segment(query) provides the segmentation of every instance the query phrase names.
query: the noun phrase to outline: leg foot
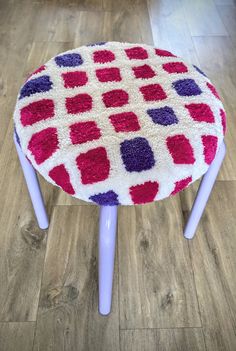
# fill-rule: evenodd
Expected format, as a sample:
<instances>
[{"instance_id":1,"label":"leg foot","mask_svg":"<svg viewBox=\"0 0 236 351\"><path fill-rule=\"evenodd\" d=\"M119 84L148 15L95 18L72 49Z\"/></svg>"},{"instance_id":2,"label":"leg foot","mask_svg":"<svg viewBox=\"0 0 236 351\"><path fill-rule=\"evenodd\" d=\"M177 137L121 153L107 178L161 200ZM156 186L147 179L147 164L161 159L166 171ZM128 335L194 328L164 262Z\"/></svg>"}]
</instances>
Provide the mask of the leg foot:
<instances>
[{"instance_id":1,"label":"leg foot","mask_svg":"<svg viewBox=\"0 0 236 351\"><path fill-rule=\"evenodd\" d=\"M112 295L113 276L114 266L115 253L116 237L117 215L117 206L101 206L100 211L99 243L99 310L100 314L105 315L109 314L111 309Z\"/></svg>"},{"instance_id":2,"label":"leg foot","mask_svg":"<svg viewBox=\"0 0 236 351\"><path fill-rule=\"evenodd\" d=\"M193 205L191 212L184 230L184 236L188 239L192 239L195 233L197 227L200 220L205 207L214 184L222 163L225 156L226 150L225 143L223 141L214 160L205 174L202 179Z\"/></svg>"},{"instance_id":3,"label":"leg foot","mask_svg":"<svg viewBox=\"0 0 236 351\"><path fill-rule=\"evenodd\" d=\"M14 140L16 148L20 162L24 175L30 196L33 206L39 227L42 229L47 229L49 225L47 214L45 208L41 191L36 172L32 166L23 153L16 139L15 133L14 135Z\"/></svg>"}]
</instances>

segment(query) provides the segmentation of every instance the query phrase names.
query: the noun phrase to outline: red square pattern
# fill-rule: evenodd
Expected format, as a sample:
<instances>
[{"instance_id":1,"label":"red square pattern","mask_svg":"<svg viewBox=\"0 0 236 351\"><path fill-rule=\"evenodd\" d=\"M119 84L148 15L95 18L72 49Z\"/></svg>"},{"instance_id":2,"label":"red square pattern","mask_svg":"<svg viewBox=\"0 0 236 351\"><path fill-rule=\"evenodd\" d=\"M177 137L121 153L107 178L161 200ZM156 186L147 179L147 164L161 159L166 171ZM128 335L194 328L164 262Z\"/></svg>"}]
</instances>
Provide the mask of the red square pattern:
<instances>
[{"instance_id":1,"label":"red square pattern","mask_svg":"<svg viewBox=\"0 0 236 351\"><path fill-rule=\"evenodd\" d=\"M183 135L177 135L169 137L168 137L166 141L167 142L167 146L175 164L194 164L195 160L194 156L193 149L188 139Z\"/></svg>"},{"instance_id":2,"label":"red square pattern","mask_svg":"<svg viewBox=\"0 0 236 351\"><path fill-rule=\"evenodd\" d=\"M104 180L108 178L110 169L110 162L107 156L106 148L102 147L98 147L90 150L85 153L81 153L76 159L77 166L81 173L81 180L83 184L91 184L99 182Z\"/></svg>"},{"instance_id":3,"label":"red square pattern","mask_svg":"<svg viewBox=\"0 0 236 351\"><path fill-rule=\"evenodd\" d=\"M32 135L28 145L28 149L30 150L34 157L37 164L41 164L42 163L52 155L59 147L58 139L57 134L57 130L58 129L49 127L49 128L44 129Z\"/></svg>"},{"instance_id":4,"label":"red square pattern","mask_svg":"<svg viewBox=\"0 0 236 351\"><path fill-rule=\"evenodd\" d=\"M156 55L164 57L177 57L174 55L170 52L166 50L156 49L155 50Z\"/></svg>"},{"instance_id":5,"label":"red square pattern","mask_svg":"<svg viewBox=\"0 0 236 351\"><path fill-rule=\"evenodd\" d=\"M67 88L72 88L76 87L83 86L87 83L88 79L86 72L80 71L77 71L73 72L67 72L62 74L62 77L64 81L64 87Z\"/></svg>"},{"instance_id":6,"label":"red square pattern","mask_svg":"<svg viewBox=\"0 0 236 351\"><path fill-rule=\"evenodd\" d=\"M96 71L96 75L99 81L102 82L106 82L121 81L121 77L119 68L113 67L112 68L108 68L98 69Z\"/></svg>"},{"instance_id":7,"label":"red square pattern","mask_svg":"<svg viewBox=\"0 0 236 351\"><path fill-rule=\"evenodd\" d=\"M100 138L101 134L100 130L97 126L97 124L93 121L89 121L85 122L79 122L74 124L70 126L70 137L73 145L74 144L81 144L90 141L95 140Z\"/></svg>"},{"instance_id":8,"label":"red square pattern","mask_svg":"<svg viewBox=\"0 0 236 351\"><path fill-rule=\"evenodd\" d=\"M154 77L156 75L152 68L148 65L145 64L145 65L134 67L132 69L136 78L140 78L145 79Z\"/></svg>"},{"instance_id":9,"label":"red square pattern","mask_svg":"<svg viewBox=\"0 0 236 351\"><path fill-rule=\"evenodd\" d=\"M203 122L214 123L215 121L213 113L209 106L206 104L202 103L196 104L198 103L194 103L186 105L185 106L189 111L190 114L193 119L199 122Z\"/></svg>"},{"instance_id":10,"label":"red square pattern","mask_svg":"<svg viewBox=\"0 0 236 351\"><path fill-rule=\"evenodd\" d=\"M221 122L222 124L223 132L224 136L226 132L226 114L224 110L220 109Z\"/></svg>"},{"instance_id":11,"label":"red square pattern","mask_svg":"<svg viewBox=\"0 0 236 351\"><path fill-rule=\"evenodd\" d=\"M207 86L210 90L214 96L220 100L220 98L219 94L214 86L208 82L207 81Z\"/></svg>"},{"instance_id":12,"label":"red square pattern","mask_svg":"<svg viewBox=\"0 0 236 351\"><path fill-rule=\"evenodd\" d=\"M156 182L148 181L148 182L130 187L130 194L134 204L142 204L154 201L154 200L159 188L159 184Z\"/></svg>"},{"instance_id":13,"label":"red square pattern","mask_svg":"<svg viewBox=\"0 0 236 351\"><path fill-rule=\"evenodd\" d=\"M140 88L141 93L142 93L145 100L148 101L156 101L163 100L167 98L167 96L161 85L157 84L150 84L152 85L147 85Z\"/></svg>"},{"instance_id":14,"label":"red square pattern","mask_svg":"<svg viewBox=\"0 0 236 351\"><path fill-rule=\"evenodd\" d=\"M117 90L112 90L102 94L102 98L104 103L107 108L110 107L119 107L124 105L128 103L129 97L128 93L125 91L121 89L115 89Z\"/></svg>"},{"instance_id":15,"label":"red square pattern","mask_svg":"<svg viewBox=\"0 0 236 351\"><path fill-rule=\"evenodd\" d=\"M70 98L66 98L66 104L67 112L71 114L74 114L86 112L92 109L92 99L90 95L86 94L79 94L75 96Z\"/></svg>"},{"instance_id":16,"label":"red square pattern","mask_svg":"<svg viewBox=\"0 0 236 351\"><path fill-rule=\"evenodd\" d=\"M64 165L65 164L62 164L55 167L49 171L49 175L55 182L58 185L66 192L72 195L76 193L75 192L70 182L70 179L69 174L66 169Z\"/></svg>"},{"instance_id":17,"label":"red square pattern","mask_svg":"<svg viewBox=\"0 0 236 351\"><path fill-rule=\"evenodd\" d=\"M188 68L187 67L184 63L180 62L172 62L168 63L162 65L163 69L169 73L184 73L188 72Z\"/></svg>"},{"instance_id":18,"label":"red square pattern","mask_svg":"<svg viewBox=\"0 0 236 351\"><path fill-rule=\"evenodd\" d=\"M47 68L45 67L47 66L43 65L41 66L32 73L27 77L26 81L30 79L29 78L36 74L41 72Z\"/></svg>"},{"instance_id":19,"label":"red square pattern","mask_svg":"<svg viewBox=\"0 0 236 351\"><path fill-rule=\"evenodd\" d=\"M205 135L201 137L204 148L204 154L205 162L209 165L211 164L215 157L216 152L217 148L218 139L216 136L210 135Z\"/></svg>"},{"instance_id":20,"label":"red square pattern","mask_svg":"<svg viewBox=\"0 0 236 351\"><path fill-rule=\"evenodd\" d=\"M132 47L134 48L125 49L126 55L127 55L129 59L146 59L148 58L148 54L146 50L142 47Z\"/></svg>"},{"instance_id":21,"label":"red square pattern","mask_svg":"<svg viewBox=\"0 0 236 351\"><path fill-rule=\"evenodd\" d=\"M122 112L124 113L120 113L112 115L109 118L116 132L125 132L136 131L140 130L140 127L138 119L135 113L131 112Z\"/></svg>"},{"instance_id":22,"label":"red square pattern","mask_svg":"<svg viewBox=\"0 0 236 351\"><path fill-rule=\"evenodd\" d=\"M21 122L23 126L27 126L32 125L37 122L51 118L54 116L54 101L50 99L44 99L37 101L33 102L26 106L22 108L20 113L21 117Z\"/></svg>"},{"instance_id":23,"label":"red square pattern","mask_svg":"<svg viewBox=\"0 0 236 351\"><path fill-rule=\"evenodd\" d=\"M192 181L192 177L188 177L179 181L175 182L175 187L171 194L172 195L174 195L182 190L187 187L190 182Z\"/></svg>"},{"instance_id":24,"label":"red square pattern","mask_svg":"<svg viewBox=\"0 0 236 351\"><path fill-rule=\"evenodd\" d=\"M111 62L115 60L115 56L113 52L109 50L98 50L100 51L95 51L93 54L93 58L95 63L104 63Z\"/></svg>"}]
</instances>

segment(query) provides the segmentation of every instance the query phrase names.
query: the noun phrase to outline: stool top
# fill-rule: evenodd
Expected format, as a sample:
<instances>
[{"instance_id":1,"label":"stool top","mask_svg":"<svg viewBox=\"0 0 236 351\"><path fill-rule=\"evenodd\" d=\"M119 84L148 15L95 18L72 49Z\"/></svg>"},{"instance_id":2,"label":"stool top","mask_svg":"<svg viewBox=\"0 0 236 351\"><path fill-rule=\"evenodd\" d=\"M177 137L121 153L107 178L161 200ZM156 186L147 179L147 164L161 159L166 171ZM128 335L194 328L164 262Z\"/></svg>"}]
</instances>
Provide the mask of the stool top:
<instances>
[{"instance_id":1,"label":"stool top","mask_svg":"<svg viewBox=\"0 0 236 351\"><path fill-rule=\"evenodd\" d=\"M33 73L23 85L18 96L14 116L15 128L22 150L39 173L50 182L61 187L64 191L82 200L94 202L101 205L140 204L161 199L175 194L203 175L213 160L223 139L226 123L224 109L216 90L204 73L197 67L187 63L169 52L146 45L115 42L109 42L85 46L65 52L53 58Z\"/></svg>"}]
</instances>

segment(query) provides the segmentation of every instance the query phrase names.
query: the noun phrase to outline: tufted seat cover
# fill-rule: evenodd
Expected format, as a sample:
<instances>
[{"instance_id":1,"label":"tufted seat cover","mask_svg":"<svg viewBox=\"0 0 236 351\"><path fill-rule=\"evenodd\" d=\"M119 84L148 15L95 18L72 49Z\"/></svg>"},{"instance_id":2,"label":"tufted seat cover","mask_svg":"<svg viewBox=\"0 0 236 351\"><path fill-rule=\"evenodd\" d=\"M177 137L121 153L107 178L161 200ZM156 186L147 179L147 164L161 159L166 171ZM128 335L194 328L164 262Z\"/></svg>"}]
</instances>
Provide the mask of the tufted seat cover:
<instances>
[{"instance_id":1,"label":"tufted seat cover","mask_svg":"<svg viewBox=\"0 0 236 351\"><path fill-rule=\"evenodd\" d=\"M14 115L15 129L18 140L24 153L38 172L50 182L61 187L64 191L82 200L94 202L101 205L122 205L141 204L162 199L175 194L203 175L213 160L225 134L226 120L224 109L218 93L207 77L201 70L169 52L146 45L115 42L107 42L77 48L58 55L34 72L23 85L19 93Z\"/></svg>"}]
</instances>

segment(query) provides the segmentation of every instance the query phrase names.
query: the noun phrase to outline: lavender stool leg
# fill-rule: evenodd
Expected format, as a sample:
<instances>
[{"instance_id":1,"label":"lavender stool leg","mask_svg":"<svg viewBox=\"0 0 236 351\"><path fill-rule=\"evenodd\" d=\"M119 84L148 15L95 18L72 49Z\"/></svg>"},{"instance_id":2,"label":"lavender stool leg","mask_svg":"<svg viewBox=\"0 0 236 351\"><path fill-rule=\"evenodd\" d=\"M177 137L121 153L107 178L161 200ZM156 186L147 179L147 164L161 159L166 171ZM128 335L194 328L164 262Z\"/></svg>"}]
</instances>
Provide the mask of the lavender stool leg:
<instances>
[{"instance_id":1,"label":"lavender stool leg","mask_svg":"<svg viewBox=\"0 0 236 351\"><path fill-rule=\"evenodd\" d=\"M193 206L186 225L184 230L184 234L185 238L189 239L193 238L197 227L200 220L205 207L214 184L222 163L225 156L226 151L226 147L224 141L223 141L214 160L210 166L208 170L203 177L198 190Z\"/></svg>"},{"instance_id":2,"label":"lavender stool leg","mask_svg":"<svg viewBox=\"0 0 236 351\"><path fill-rule=\"evenodd\" d=\"M16 139L15 133L14 135L14 140L16 148L21 165L27 185L35 213L38 223L39 227L42 229L47 229L49 225L47 214L45 208L41 191L36 172L32 166L23 153Z\"/></svg>"},{"instance_id":3,"label":"lavender stool leg","mask_svg":"<svg viewBox=\"0 0 236 351\"><path fill-rule=\"evenodd\" d=\"M109 314L111 309L112 296L113 274L114 268L115 250L116 242L117 210L117 206L101 206L100 211L99 238L99 310L100 314L105 315Z\"/></svg>"}]
</instances>

